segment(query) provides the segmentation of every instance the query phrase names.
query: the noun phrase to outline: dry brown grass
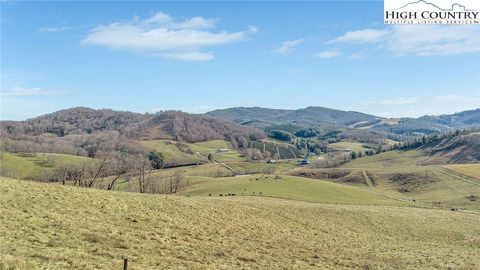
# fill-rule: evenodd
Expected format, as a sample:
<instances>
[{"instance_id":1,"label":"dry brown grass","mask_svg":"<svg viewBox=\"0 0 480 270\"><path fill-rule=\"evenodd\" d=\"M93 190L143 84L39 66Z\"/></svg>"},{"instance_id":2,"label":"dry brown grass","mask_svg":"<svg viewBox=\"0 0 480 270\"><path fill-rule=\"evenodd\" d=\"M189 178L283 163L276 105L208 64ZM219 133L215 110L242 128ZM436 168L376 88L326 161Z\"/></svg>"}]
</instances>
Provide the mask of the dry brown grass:
<instances>
[{"instance_id":1,"label":"dry brown grass","mask_svg":"<svg viewBox=\"0 0 480 270\"><path fill-rule=\"evenodd\" d=\"M121 256L129 256L131 269L359 269L478 269L480 265L479 215L451 211L387 206L332 205L298 202L270 198L246 197L212 198L192 198L115 192L27 182L0 178L0 269L121 269Z\"/></svg>"}]
</instances>

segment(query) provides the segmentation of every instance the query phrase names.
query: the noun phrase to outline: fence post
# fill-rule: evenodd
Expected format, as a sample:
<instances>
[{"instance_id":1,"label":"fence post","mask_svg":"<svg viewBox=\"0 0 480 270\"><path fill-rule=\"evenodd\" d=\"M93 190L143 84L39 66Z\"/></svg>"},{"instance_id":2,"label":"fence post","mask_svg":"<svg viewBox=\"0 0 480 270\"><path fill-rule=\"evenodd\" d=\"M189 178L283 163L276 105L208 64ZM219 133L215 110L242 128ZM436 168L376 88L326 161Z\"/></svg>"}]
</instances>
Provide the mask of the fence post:
<instances>
[{"instance_id":1,"label":"fence post","mask_svg":"<svg viewBox=\"0 0 480 270\"><path fill-rule=\"evenodd\" d=\"M123 262L123 270L128 270L128 258L125 257L123 260L124 264Z\"/></svg>"}]
</instances>

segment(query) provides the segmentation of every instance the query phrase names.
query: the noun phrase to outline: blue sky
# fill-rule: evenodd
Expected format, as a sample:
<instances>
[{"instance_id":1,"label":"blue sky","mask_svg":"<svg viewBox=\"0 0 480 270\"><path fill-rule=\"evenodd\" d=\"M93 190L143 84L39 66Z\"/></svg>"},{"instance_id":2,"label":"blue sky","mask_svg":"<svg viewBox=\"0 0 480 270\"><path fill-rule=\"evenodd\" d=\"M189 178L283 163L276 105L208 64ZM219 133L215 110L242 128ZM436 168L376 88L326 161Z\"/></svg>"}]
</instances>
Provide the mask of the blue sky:
<instances>
[{"instance_id":1,"label":"blue sky","mask_svg":"<svg viewBox=\"0 0 480 270\"><path fill-rule=\"evenodd\" d=\"M80 106L144 112L173 109L196 113L236 106L254 106L295 109L310 106L321 106L346 110L355 110L387 117L421 116L427 114L451 113L480 107L480 27L471 25L431 26L387 26L383 24L383 1L319 1L315 2L45 2L1 2L1 119L20 120L66 108Z\"/></svg>"}]
</instances>

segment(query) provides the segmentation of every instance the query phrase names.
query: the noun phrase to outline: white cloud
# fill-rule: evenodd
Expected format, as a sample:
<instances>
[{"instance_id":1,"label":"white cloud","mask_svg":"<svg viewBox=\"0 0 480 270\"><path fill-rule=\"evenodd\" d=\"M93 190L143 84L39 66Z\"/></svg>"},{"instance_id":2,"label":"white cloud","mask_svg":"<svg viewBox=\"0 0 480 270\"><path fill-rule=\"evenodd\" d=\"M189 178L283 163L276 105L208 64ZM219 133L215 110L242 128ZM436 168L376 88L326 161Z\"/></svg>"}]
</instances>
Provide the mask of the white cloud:
<instances>
[{"instance_id":1,"label":"white cloud","mask_svg":"<svg viewBox=\"0 0 480 270\"><path fill-rule=\"evenodd\" d=\"M11 96L36 96L55 95L63 93L65 93L62 91L54 91L43 89L44 88L33 87L27 88L29 87L20 87L16 86L4 91L0 91L0 96L6 96L4 97Z\"/></svg>"},{"instance_id":2,"label":"white cloud","mask_svg":"<svg viewBox=\"0 0 480 270\"><path fill-rule=\"evenodd\" d=\"M304 42L304 39L298 39L296 40L289 40L282 42L281 46L280 46L272 51L275 53L280 54L285 54L283 55L289 54L293 52L297 46Z\"/></svg>"},{"instance_id":3,"label":"white cloud","mask_svg":"<svg viewBox=\"0 0 480 270\"><path fill-rule=\"evenodd\" d=\"M381 30L369 29L349 32L326 43L374 44L379 48L383 48L397 56L401 56L413 54L419 56L448 55L455 55L480 51L480 27L472 25L396 25Z\"/></svg>"},{"instance_id":4,"label":"white cloud","mask_svg":"<svg viewBox=\"0 0 480 270\"><path fill-rule=\"evenodd\" d=\"M67 27L44 27L37 30L40 32L60 32L65 31L71 28Z\"/></svg>"},{"instance_id":5,"label":"white cloud","mask_svg":"<svg viewBox=\"0 0 480 270\"><path fill-rule=\"evenodd\" d=\"M464 25L447 26L427 25L418 26L416 25L405 25L401 26L396 26L392 28L393 30L391 36L387 42L388 49L397 55L415 54L420 56L439 55L452 55L480 51L480 28L476 26Z\"/></svg>"},{"instance_id":6,"label":"white cloud","mask_svg":"<svg viewBox=\"0 0 480 270\"><path fill-rule=\"evenodd\" d=\"M133 21L127 22L117 22L106 25L101 25L94 28L89 35L82 40L82 43L88 45L98 45L110 48L165 57L166 58L188 61L207 61L214 58L213 52L202 52L203 48L221 45L239 41L245 39L247 35L259 31L255 26L249 26L246 31L232 32L223 31L215 32L203 30L209 28L214 28L219 19L207 19L200 17L195 17L178 22L168 14L162 12L158 12L149 18L143 20L137 17Z\"/></svg>"},{"instance_id":7,"label":"white cloud","mask_svg":"<svg viewBox=\"0 0 480 270\"><path fill-rule=\"evenodd\" d=\"M199 52L172 52L174 53L159 54L159 56L171 59L187 61L209 61L214 59L214 54L211 52L205 52L207 53Z\"/></svg>"},{"instance_id":8,"label":"white cloud","mask_svg":"<svg viewBox=\"0 0 480 270\"><path fill-rule=\"evenodd\" d=\"M163 12L159 11L149 18L144 20L143 23L148 24L161 23L159 24L169 23L173 21L174 19L169 15ZM139 20L139 16L134 19Z\"/></svg>"},{"instance_id":9,"label":"white cloud","mask_svg":"<svg viewBox=\"0 0 480 270\"><path fill-rule=\"evenodd\" d=\"M379 41L389 34L388 30L365 29L365 30L352 31L348 32L341 36L329 41L328 43L374 43Z\"/></svg>"},{"instance_id":10,"label":"white cloud","mask_svg":"<svg viewBox=\"0 0 480 270\"><path fill-rule=\"evenodd\" d=\"M257 33L259 31L258 27L251 25L249 25L248 28L248 32L254 34L252 33Z\"/></svg>"},{"instance_id":11,"label":"white cloud","mask_svg":"<svg viewBox=\"0 0 480 270\"><path fill-rule=\"evenodd\" d=\"M466 106L476 107L480 108L480 95L476 97L457 95L446 95L442 96L434 96L432 100L436 103L439 104L456 104Z\"/></svg>"},{"instance_id":12,"label":"white cloud","mask_svg":"<svg viewBox=\"0 0 480 270\"><path fill-rule=\"evenodd\" d=\"M215 24L220 20L216 19L205 19L201 17L195 17L182 22L183 23L173 24L172 27L178 29L204 29L211 28L215 27Z\"/></svg>"},{"instance_id":13,"label":"white cloud","mask_svg":"<svg viewBox=\"0 0 480 270\"><path fill-rule=\"evenodd\" d=\"M328 50L320 52L315 54L315 57L324 59L336 57L342 54L341 53L341 52L335 49L333 50Z\"/></svg>"},{"instance_id":14,"label":"white cloud","mask_svg":"<svg viewBox=\"0 0 480 270\"><path fill-rule=\"evenodd\" d=\"M379 104L384 105L405 105L414 104L418 102L418 99L414 97L407 98L403 97L400 97L400 98L385 100L380 101Z\"/></svg>"}]
</instances>

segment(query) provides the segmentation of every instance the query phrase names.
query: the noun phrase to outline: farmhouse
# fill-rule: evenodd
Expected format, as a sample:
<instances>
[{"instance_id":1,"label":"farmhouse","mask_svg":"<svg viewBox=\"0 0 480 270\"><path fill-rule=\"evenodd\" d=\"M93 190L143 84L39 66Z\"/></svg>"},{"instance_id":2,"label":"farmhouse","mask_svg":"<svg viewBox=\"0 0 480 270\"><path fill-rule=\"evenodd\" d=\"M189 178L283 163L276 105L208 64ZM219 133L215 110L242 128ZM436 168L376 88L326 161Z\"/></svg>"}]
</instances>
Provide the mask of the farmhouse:
<instances>
[{"instance_id":1,"label":"farmhouse","mask_svg":"<svg viewBox=\"0 0 480 270\"><path fill-rule=\"evenodd\" d=\"M300 165L306 165L310 164L310 161L306 158L304 158L304 159L300 161Z\"/></svg>"}]
</instances>

